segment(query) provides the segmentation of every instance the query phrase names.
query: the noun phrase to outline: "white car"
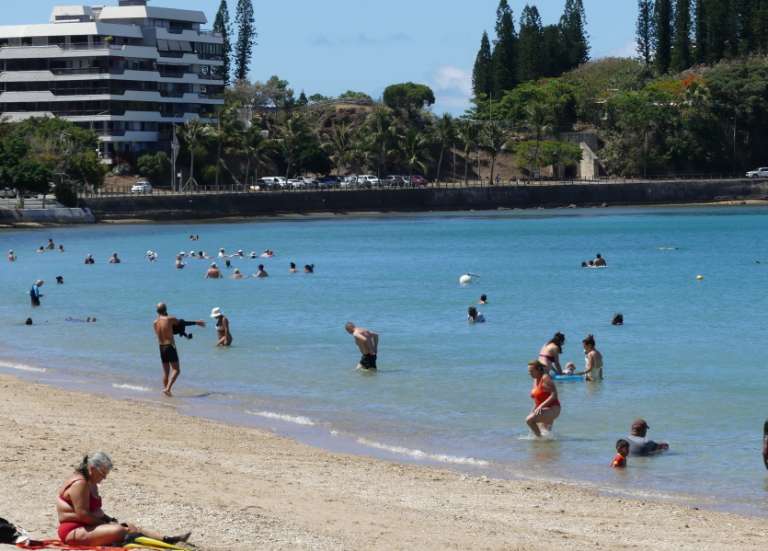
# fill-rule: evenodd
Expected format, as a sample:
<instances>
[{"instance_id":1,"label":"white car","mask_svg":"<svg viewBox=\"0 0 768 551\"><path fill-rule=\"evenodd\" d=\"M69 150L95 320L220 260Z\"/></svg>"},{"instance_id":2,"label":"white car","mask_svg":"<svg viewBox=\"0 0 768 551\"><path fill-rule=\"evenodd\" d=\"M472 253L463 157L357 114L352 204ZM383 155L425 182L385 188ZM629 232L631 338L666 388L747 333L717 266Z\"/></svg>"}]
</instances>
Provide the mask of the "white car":
<instances>
[{"instance_id":1,"label":"white car","mask_svg":"<svg viewBox=\"0 0 768 551\"><path fill-rule=\"evenodd\" d=\"M379 178L373 175L362 175L357 177L357 184L365 186L377 185L381 184Z\"/></svg>"},{"instance_id":2,"label":"white car","mask_svg":"<svg viewBox=\"0 0 768 551\"><path fill-rule=\"evenodd\" d=\"M270 177L264 177L259 179L260 189L266 189L285 188L287 185L287 181L285 178L277 176Z\"/></svg>"},{"instance_id":3,"label":"white car","mask_svg":"<svg viewBox=\"0 0 768 551\"><path fill-rule=\"evenodd\" d=\"M746 175L749 178L768 178L768 167L760 167L755 170L747 172Z\"/></svg>"},{"instance_id":4,"label":"white car","mask_svg":"<svg viewBox=\"0 0 768 551\"><path fill-rule=\"evenodd\" d=\"M151 184L147 181L139 181L131 187L131 193L141 193L145 194L148 193L152 193L152 188Z\"/></svg>"}]
</instances>

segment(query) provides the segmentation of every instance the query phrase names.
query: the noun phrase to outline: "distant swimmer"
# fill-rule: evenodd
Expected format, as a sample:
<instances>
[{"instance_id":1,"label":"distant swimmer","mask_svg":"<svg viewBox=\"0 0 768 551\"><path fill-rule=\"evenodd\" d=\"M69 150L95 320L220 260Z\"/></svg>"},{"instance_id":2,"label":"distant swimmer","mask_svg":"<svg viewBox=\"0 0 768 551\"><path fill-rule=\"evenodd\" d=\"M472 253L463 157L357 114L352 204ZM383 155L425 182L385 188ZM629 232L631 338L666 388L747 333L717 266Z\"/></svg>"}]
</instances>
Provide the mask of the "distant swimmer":
<instances>
[{"instance_id":1,"label":"distant swimmer","mask_svg":"<svg viewBox=\"0 0 768 551\"><path fill-rule=\"evenodd\" d=\"M473 306L468 306L468 315L467 319L470 324L480 323L484 323L486 320L482 313L478 312L477 308Z\"/></svg>"},{"instance_id":2,"label":"distant swimmer","mask_svg":"<svg viewBox=\"0 0 768 551\"><path fill-rule=\"evenodd\" d=\"M82 318L77 318L69 317L65 318L65 321L69 322L80 323L94 323L98 320L96 319L98 318L89 316L84 319Z\"/></svg>"},{"instance_id":3,"label":"distant swimmer","mask_svg":"<svg viewBox=\"0 0 768 551\"><path fill-rule=\"evenodd\" d=\"M27 318L25 321L25 325L29 326L33 325L33 321L32 318ZM767 466L768 468L768 463Z\"/></svg>"},{"instance_id":4,"label":"distant swimmer","mask_svg":"<svg viewBox=\"0 0 768 551\"><path fill-rule=\"evenodd\" d=\"M54 250L55 248L55 244L52 238L49 238L46 247L46 249L50 250Z\"/></svg>"},{"instance_id":5,"label":"distant swimmer","mask_svg":"<svg viewBox=\"0 0 768 551\"><path fill-rule=\"evenodd\" d=\"M255 251L253 251L249 254L249 258L252 259L256 259L258 255L257 254Z\"/></svg>"},{"instance_id":6,"label":"distant swimmer","mask_svg":"<svg viewBox=\"0 0 768 551\"><path fill-rule=\"evenodd\" d=\"M469 285L473 282L474 278L479 277L478 275L470 273L464 273L466 274L462 274L459 278L459 281L460 285L465 286Z\"/></svg>"},{"instance_id":7,"label":"distant swimmer","mask_svg":"<svg viewBox=\"0 0 768 551\"><path fill-rule=\"evenodd\" d=\"M315 265L313 264L308 264L304 266L304 273L307 274L314 274Z\"/></svg>"},{"instance_id":8,"label":"distant swimmer","mask_svg":"<svg viewBox=\"0 0 768 551\"><path fill-rule=\"evenodd\" d=\"M44 245L43 247L42 245L35 251L38 253L44 253L45 251Z\"/></svg>"},{"instance_id":9,"label":"distant swimmer","mask_svg":"<svg viewBox=\"0 0 768 551\"><path fill-rule=\"evenodd\" d=\"M121 260L116 252L113 252L110 258L109 259L109 263L112 264L117 264L121 263Z\"/></svg>"},{"instance_id":10,"label":"distant swimmer","mask_svg":"<svg viewBox=\"0 0 768 551\"><path fill-rule=\"evenodd\" d=\"M629 455L630 445L628 441L624 439L619 439L616 443L615 448L617 452L612 461L610 466L613 468L625 468L627 465L627 456Z\"/></svg>"},{"instance_id":11,"label":"distant swimmer","mask_svg":"<svg viewBox=\"0 0 768 551\"><path fill-rule=\"evenodd\" d=\"M612 320L612 325L617 326L622 326L624 323L624 319L623 314L619 313L615 314Z\"/></svg>"},{"instance_id":12,"label":"distant swimmer","mask_svg":"<svg viewBox=\"0 0 768 551\"><path fill-rule=\"evenodd\" d=\"M64 248L62 244L59 244L58 249L61 253L64 253L65 252Z\"/></svg>"},{"instance_id":13,"label":"distant swimmer","mask_svg":"<svg viewBox=\"0 0 768 551\"><path fill-rule=\"evenodd\" d=\"M479 305L484 305L488 304L487 294L481 294L480 298L478 302Z\"/></svg>"},{"instance_id":14,"label":"distant swimmer","mask_svg":"<svg viewBox=\"0 0 768 551\"><path fill-rule=\"evenodd\" d=\"M362 355L358 367L359 369L372 370L377 370L377 354L379 339L379 335L376 333L367 329L355 326L354 322L347 322L345 326L346 331L352 335Z\"/></svg>"},{"instance_id":15,"label":"distant swimmer","mask_svg":"<svg viewBox=\"0 0 768 551\"><path fill-rule=\"evenodd\" d=\"M275 253L271 249L267 249L263 251L263 252L260 256L264 258L269 258L273 257Z\"/></svg>"},{"instance_id":16,"label":"distant swimmer","mask_svg":"<svg viewBox=\"0 0 768 551\"><path fill-rule=\"evenodd\" d=\"M597 267L606 267L607 263L600 253L597 253L595 258L594 261L594 265Z\"/></svg>"},{"instance_id":17,"label":"distant swimmer","mask_svg":"<svg viewBox=\"0 0 768 551\"><path fill-rule=\"evenodd\" d=\"M558 418L561 412L561 407L556 386L548 373L548 367L539 361L535 360L528 364L529 375L533 380L533 386L530 395L534 402L534 407L526 419L527 425L536 437L542 437L542 428L551 433L554 421Z\"/></svg>"},{"instance_id":18,"label":"distant swimmer","mask_svg":"<svg viewBox=\"0 0 768 551\"><path fill-rule=\"evenodd\" d=\"M10 262L14 262L18 259L17 258L13 250L9 250L7 256L7 260Z\"/></svg>"},{"instance_id":19,"label":"distant swimmer","mask_svg":"<svg viewBox=\"0 0 768 551\"><path fill-rule=\"evenodd\" d=\"M166 303L159 303L156 309L158 316L154 322L153 327L158 340L163 371L163 376L164 394L168 396L172 396L172 388L180 373L180 364L174 338L174 333L178 331L177 327L182 321L168 315ZM201 327L205 327L205 323L202 319L195 322L184 323L184 325L193 324Z\"/></svg>"},{"instance_id":20,"label":"distant swimmer","mask_svg":"<svg viewBox=\"0 0 768 551\"><path fill-rule=\"evenodd\" d=\"M230 277L233 279L244 279L244 277L240 270L236 268L234 271L232 276Z\"/></svg>"},{"instance_id":21,"label":"distant swimmer","mask_svg":"<svg viewBox=\"0 0 768 551\"><path fill-rule=\"evenodd\" d=\"M260 264L258 267L256 274L254 274L255 279L256 278L267 278L269 275L264 268L264 264Z\"/></svg>"},{"instance_id":22,"label":"distant swimmer","mask_svg":"<svg viewBox=\"0 0 768 551\"><path fill-rule=\"evenodd\" d=\"M56 281L57 284L62 285L64 284L64 280L63 276L59 275L55 277Z\"/></svg>"},{"instance_id":23,"label":"distant swimmer","mask_svg":"<svg viewBox=\"0 0 768 551\"><path fill-rule=\"evenodd\" d=\"M669 449L669 444L664 442L658 443L647 438L647 430L651 428L644 419L637 419L631 424L630 434L627 438L630 446L630 455L643 456L655 455Z\"/></svg>"},{"instance_id":24,"label":"distant swimmer","mask_svg":"<svg viewBox=\"0 0 768 551\"><path fill-rule=\"evenodd\" d=\"M231 266L231 262L229 258L226 258L225 261L225 267L228 269L230 269L232 265Z\"/></svg>"},{"instance_id":25,"label":"distant swimmer","mask_svg":"<svg viewBox=\"0 0 768 551\"><path fill-rule=\"evenodd\" d=\"M157 253L153 250L148 250L145 254L146 259L150 262L152 262L156 261L158 257Z\"/></svg>"},{"instance_id":26,"label":"distant swimmer","mask_svg":"<svg viewBox=\"0 0 768 551\"><path fill-rule=\"evenodd\" d=\"M244 251L241 249L239 249L236 253L231 256L236 256L242 258L244 257Z\"/></svg>"},{"instance_id":27,"label":"distant swimmer","mask_svg":"<svg viewBox=\"0 0 768 551\"><path fill-rule=\"evenodd\" d=\"M596 348L594 336L590 334L582 342L585 355L585 371L573 374L575 375L584 376L586 381L594 382L603 380L603 356Z\"/></svg>"},{"instance_id":28,"label":"distant swimmer","mask_svg":"<svg viewBox=\"0 0 768 551\"><path fill-rule=\"evenodd\" d=\"M562 353L562 349L565 342L565 335L558 331L541 349L539 353L539 359L545 366L548 372L554 371L558 374L562 374L562 369L560 365L559 358Z\"/></svg>"},{"instance_id":29,"label":"distant swimmer","mask_svg":"<svg viewBox=\"0 0 768 551\"><path fill-rule=\"evenodd\" d=\"M95 260L92 254L88 254L85 258L84 260L84 264L88 265L92 265L95 264Z\"/></svg>"},{"instance_id":30,"label":"distant swimmer","mask_svg":"<svg viewBox=\"0 0 768 551\"><path fill-rule=\"evenodd\" d=\"M44 281L40 279L35 281L30 290L30 295L31 305L34 307L39 307L41 304L40 300L43 296L40 291L40 287L44 285Z\"/></svg>"},{"instance_id":31,"label":"distant swimmer","mask_svg":"<svg viewBox=\"0 0 768 551\"><path fill-rule=\"evenodd\" d=\"M175 268L178 269L183 269L185 266L182 255L177 255L176 257L175 264Z\"/></svg>"},{"instance_id":32,"label":"distant swimmer","mask_svg":"<svg viewBox=\"0 0 768 551\"><path fill-rule=\"evenodd\" d=\"M220 248L218 252L218 257L221 258L226 258L227 256L227 255L224 248Z\"/></svg>"},{"instance_id":33,"label":"distant swimmer","mask_svg":"<svg viewBox=\"0 0 768 551\"><path fill-rule=\"evenodd\" d=\"M231 345L233 339L230 330L229 319L224 315L219 307L217 307L212 309L210 317L216 320L216 327L218 339L216 346L227 347Z\"/></svg>"},{"instance_id":34,"label":"distant swimmer","mask_svg":"<svg viewBox=\"0 0 768 551\"><path fill-rule=\"evenodd\" d=\"M208 279L219 279L222 275L216 263L212 263L206 273L205 278Z\"/></svg>"},{"instance_id":35,"label":"distant swimmer","mask_svg":"<svg viewBox=\"0 0 768 551\"><path fill-rule=\"evenodd\" d=\"M296 262L290 262L289 269L289 273L297 273L297 267L295 263Z\"/></svg>"}]
</instances>

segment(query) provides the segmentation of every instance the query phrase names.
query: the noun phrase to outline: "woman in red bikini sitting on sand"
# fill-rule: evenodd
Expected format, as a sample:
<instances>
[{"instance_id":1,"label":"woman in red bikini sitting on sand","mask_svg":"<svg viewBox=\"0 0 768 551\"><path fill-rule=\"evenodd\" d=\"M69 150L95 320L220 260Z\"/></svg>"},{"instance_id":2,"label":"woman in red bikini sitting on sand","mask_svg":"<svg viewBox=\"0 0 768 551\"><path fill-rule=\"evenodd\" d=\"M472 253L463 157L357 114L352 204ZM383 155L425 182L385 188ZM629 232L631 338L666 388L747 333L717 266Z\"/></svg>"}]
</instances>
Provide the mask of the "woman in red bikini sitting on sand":
<instances>
[{"instance_id":1,"label":"woman in red bikini sitting on sand","mask_svg":"<svg viewBox=\"0 0 768 551\"><path fill-rule=\"evenodd\" d=\"M121 543L129 536L145 536L172 544L188 540L189 533L179 536L165 537L157 533L140 528L131 524L121 523L104 513L102 509L102 500L98 491L98 485L106 479L113 466L110 457L102 452L96 452L85 456L75 472L59 490L56 507L59 521L58 536L63 543L79 546L108 546Z\"/></svg>"}]
</instances>

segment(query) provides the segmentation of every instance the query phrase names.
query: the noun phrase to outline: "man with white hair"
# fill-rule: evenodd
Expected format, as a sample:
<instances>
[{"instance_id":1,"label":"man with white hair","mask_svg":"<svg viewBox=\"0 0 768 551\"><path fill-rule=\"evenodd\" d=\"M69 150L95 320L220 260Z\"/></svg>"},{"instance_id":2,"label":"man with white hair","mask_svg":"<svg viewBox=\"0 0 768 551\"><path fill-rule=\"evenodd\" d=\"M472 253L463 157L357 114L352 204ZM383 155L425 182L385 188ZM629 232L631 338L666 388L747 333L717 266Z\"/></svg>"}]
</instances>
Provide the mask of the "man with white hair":
<instances>
[{"instance_id":1,"label":"man with white hair","mask_svg":"<svg viewBox=\"0 0 768 551\"><path fill-rule=\"evenodd\" d=\"M362 355L361 359L357 367L358 368L372 371L377 369L376 360L377 362L377 353L379 337L377 333L361 327L356 327L353 322L347 322L345 326L346 331L352 335Z\"/></svg>"}]
</instances>

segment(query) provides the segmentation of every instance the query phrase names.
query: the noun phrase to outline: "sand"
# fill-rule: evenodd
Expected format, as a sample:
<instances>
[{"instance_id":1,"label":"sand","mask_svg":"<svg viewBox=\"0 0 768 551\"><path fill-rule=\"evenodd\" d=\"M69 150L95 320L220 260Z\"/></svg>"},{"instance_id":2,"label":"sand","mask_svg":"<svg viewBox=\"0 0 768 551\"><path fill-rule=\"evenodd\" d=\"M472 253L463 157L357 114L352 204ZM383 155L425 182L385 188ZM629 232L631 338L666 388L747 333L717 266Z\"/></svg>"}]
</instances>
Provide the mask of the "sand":
<instances>
[{"instance_id":1,"label":"sand","mask_svg":"<svg viewBox=\"0 0 768 551\"><path fill-rule=\"evenodd\" d=\"M528 550L579 549L738 550L765 549L768 527L765 519L731 515L661 502L646 502L607 496L571 485L536 482L496 480L427 467L397 464L369 458L330 453L267 432L183 416L177 412L171 399L150 403L116 399L55 389L4 375L0 377L0 465L0 514L28 530L35 538L53 537L57 526L54 509L55 493L85 450L104 450L111 454L118 468L100 488L108 514L168 533L193 528L193 542L201 549L415 549L481 549Z\"/></svg>"}]
</instances>

